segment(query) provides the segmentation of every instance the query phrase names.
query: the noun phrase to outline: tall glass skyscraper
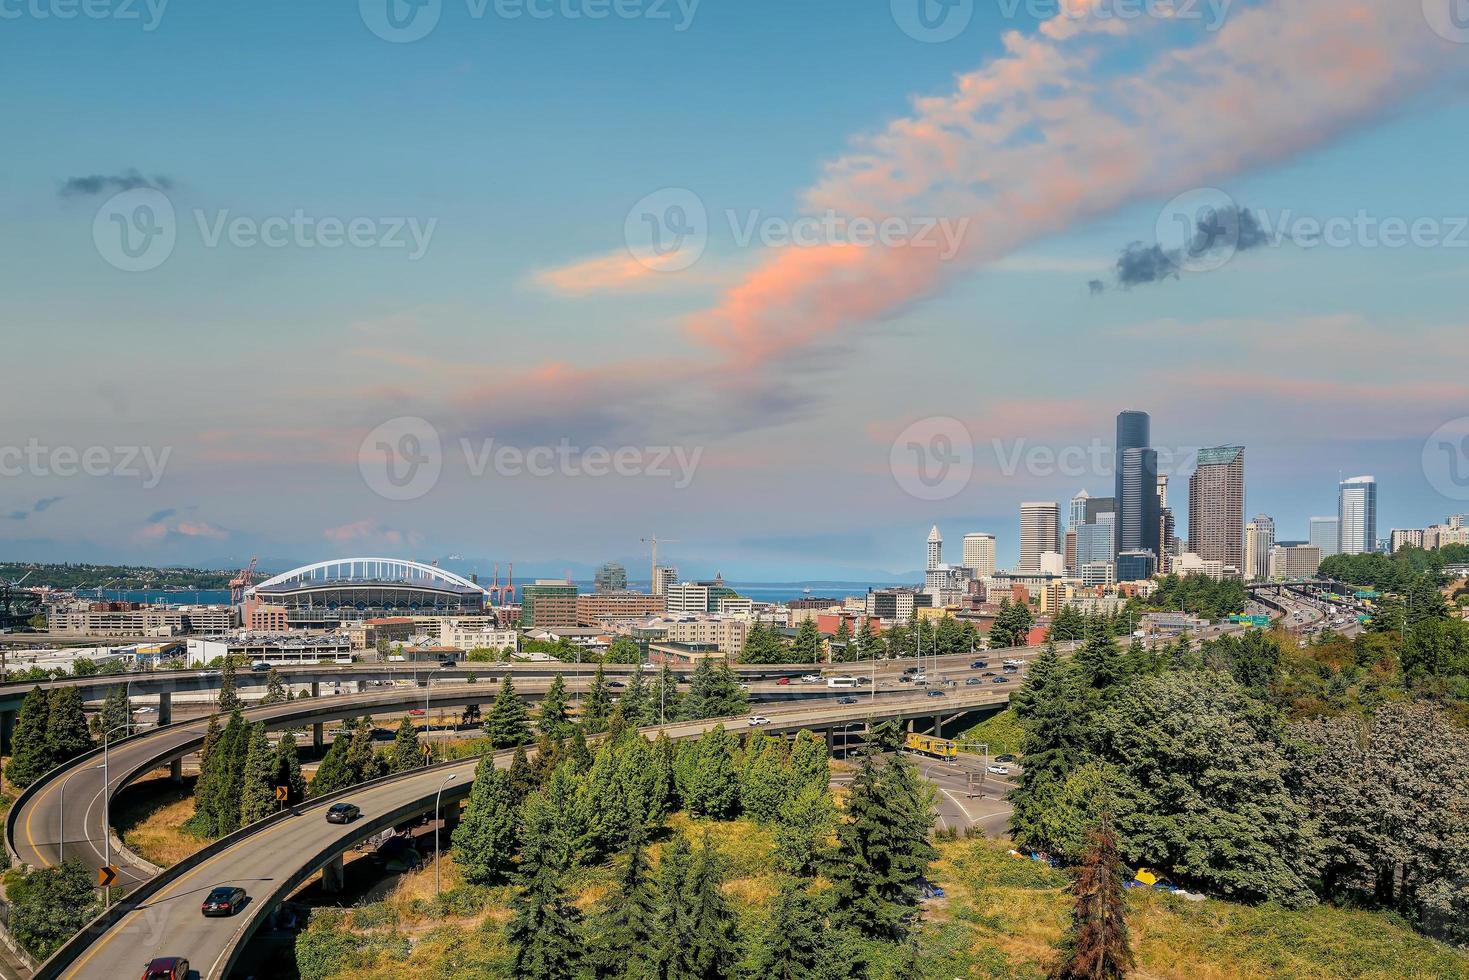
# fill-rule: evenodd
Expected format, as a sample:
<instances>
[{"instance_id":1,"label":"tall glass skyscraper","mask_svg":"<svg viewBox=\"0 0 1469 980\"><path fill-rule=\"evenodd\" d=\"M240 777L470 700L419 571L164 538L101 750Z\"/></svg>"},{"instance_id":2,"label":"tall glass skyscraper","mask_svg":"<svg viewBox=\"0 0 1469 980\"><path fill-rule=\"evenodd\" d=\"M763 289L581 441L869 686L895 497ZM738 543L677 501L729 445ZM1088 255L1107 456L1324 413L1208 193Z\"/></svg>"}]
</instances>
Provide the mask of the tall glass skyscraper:
<instances>
[{"instance_id":1,"label":"tall glass skyscraper","mask_svg":"<svg viewBox=\"0 0 1469 980\"><path fill-rule=\"evenodd\" d=\"M1139 411L1124 411L1117 416L1116 424L1115 475L1115 494L1118 518L1117 523L1116 546L1118 552L1144 550L1160 554L1160 506L1157 491L1157 453L1150 448L1150 415Z\"/></svg>"},{"instance_id":2,"label":"tall glass skyscraper","mask_svg":"<svg viewBox=\"0 0 1469 980\"><path fill-rule=\"evenodd\" d=\"M1309 544L1320 549L1322 559L1339 553L1340 545L1340 517L1319 516L1310 518Z\"/></svg>"},{"instance_id":3,"label":"tall glass skyscraper","mask_svg":"<svg viewBox=\"0 0 1469 980\"><path fill-rule=\"evenodd\" d=\"M1371 553L1376 550L1377 485L1374 476L1361 476L1344 480L1339 487L1339 515L1340 553L1351 554Z\"/></svg>"}]
</instances>

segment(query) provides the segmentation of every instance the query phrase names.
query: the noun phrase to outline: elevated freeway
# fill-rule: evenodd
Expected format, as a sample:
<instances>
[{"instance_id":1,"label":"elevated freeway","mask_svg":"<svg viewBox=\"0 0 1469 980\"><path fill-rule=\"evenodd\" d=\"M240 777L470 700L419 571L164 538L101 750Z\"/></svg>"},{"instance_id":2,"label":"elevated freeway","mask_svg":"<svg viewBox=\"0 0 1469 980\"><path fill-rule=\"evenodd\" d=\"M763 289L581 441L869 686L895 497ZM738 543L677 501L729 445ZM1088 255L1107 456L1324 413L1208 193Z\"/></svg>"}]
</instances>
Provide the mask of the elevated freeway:
<instances>
[{"instance_id":1,"label":"elevated freeway","mask_svg":"<svg viewBox=\"0 0 1469 980\"><path fill-rule=\"evenodd\" d=\"M116 972L159 955L187 956L203 980L227 977L244 944L275 907L318 870L331 879L339 872L342 854L362 840L413 817L432 811L441 792L444 803L456 803L468 794L478 759L465 759L382 779L287 810L225 838L135 889L64 946L37 973L40 980L59 977L115 980ZM939 697L906 693L882 698L872 693L846 705L830 699L762 709L770 732L826 731L858 724L935 719L1006 703L1011 692L984 685L956 688ZM203 919L197 903L210 888L222 884L243 886L253 900L232 919ZM644 729L650 738L663 730L676 739L694 738L718 724L745 728L744 719L727 718ZM350 825L326 824L324 810L337 800L349 800L363 809L363 818ZM508 764L510 753L498 753L496 764Z\"/></svg>"}]
</instances>

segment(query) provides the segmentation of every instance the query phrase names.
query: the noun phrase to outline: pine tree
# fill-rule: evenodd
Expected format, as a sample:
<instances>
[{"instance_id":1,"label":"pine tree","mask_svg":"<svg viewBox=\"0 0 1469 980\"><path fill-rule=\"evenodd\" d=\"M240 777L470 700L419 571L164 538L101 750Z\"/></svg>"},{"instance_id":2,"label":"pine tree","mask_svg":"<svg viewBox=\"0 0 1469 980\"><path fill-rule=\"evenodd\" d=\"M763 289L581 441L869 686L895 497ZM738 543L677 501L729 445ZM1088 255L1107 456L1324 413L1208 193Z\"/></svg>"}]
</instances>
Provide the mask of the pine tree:
<instances>
[{"instance_id":1,"label":"pine tree","mask_svg":"<svg viewBox=\"0 0 1469 980\"><path fill-rule=\"evenodd\" d=\"M277 809L273 781L276 758L267 738L264 725L258 723L249 726L246 757L243 771L239 821L241 826L249 825L268 816Z\"/></svg>"},{"instance_id":2,"label":"pine tree","mask_svg":"<svg viewBox=\"0 0 1469 980\"><path fill-rule=\"evenodd\" d=\"M12 755L5 771L7 779L17 787L26 788L50 769L47 736L50 706L46 692L37 684L23 699L12 738Z\"/></svg>"},{"instance_id":3,"label":"pine tree","mask_svg":"<svg viewBox=\"0 0 1469 980\"><path fill-rule=\"evenodd\" d=\"M105 733L110 733L110 740L115 741L131 733L134 724L134 720L125 685L118 685L110 688L98 712L93 717L90 728L93 736L99 739Z\"/></svg>"},{"instance_id":4,"label":"pine tree","mask_svg":"<svg viewBox=\"0 0 1469 980\"><path fill-rule=\"evenodd\" d=\"M194 813L184 826L192 832L200 836L211 837L215 835L214 804L219 794L219 773L217 751L222 731L217 715L210 715L200 753L200 773L196 781L194 797Z\"/></svg>"},{"instance_id":5,"label":"pine tree","mask_svg":"<svg viewBox=\"0 0 1469 980\"><path fill-rule=\"evenodd\" d=\"M261 702L265 706L284 702L289 700L289 694L282 675L272 666L267 674L266 683L266 692Z\"/></svg>"},{"instance_id":6,"label":"pine tree","mask_svg":"<svg viewBox=\"0 0 1469 980\"><path fill-rule=\"evenodd\" d=\"M523 745L517 747L508 770L509 784L514 805L518 808L537 787L539 782L536 772Z\"/></svg>"},{"instance_id":7,"label":"pine tree","mask_svg":"<svg viewBox=\"0 0 1469 980\"><path fill-rule=\"evenodd\" d=\"M1057 980L1121 980L1134 965L1125 919L1126 905L1123 867L1116 837L1109 820L1104 819L1092 834L1091 844L1081 865L1073 872L1075 901L1070 928L1063 947L1064 960L1054 974Z\"/></svg>"},{"instance_id":8,"label":"pine tree","mask_svg":"<svg viewBox=\"0 0 1469 980\"><path fill-rule=\"evenodd\" d=\"M584 701L581 716L582 726L588 731L594 733L604 731L611 708L611 700L603 668L600 664L596 670L591 688Z\"/></svg>"},{"instance_id":9,"label":"pine tree","mask_svg":"<svg viewBox=\"0 0 1469 980\"><path fill-rule=\"evenodd\" d=\"M792 654L794 662L816 664L820 662L821 656L821 637L814 620L809 618L802 621L798 627L793 643Z\"/></svg>"},{"instance_id":10,"label":"pine tree","mask_svg":"<svg viewBox=\"0 0 1469 980\"><path fill-rule=\"evenodd\" d=\"M653 887L652 873L646 848L645 834L640 826L633 825L626 856L619 868L615 886L603 902L595 924L596 941L593 963L595 977L646 976L657 941L658 899Z\"/></svg>"},{"instance_id":11,"label":"pine tree","mask_svg":"<svg viewBox=\"0 0 1469 980\"><path fill-rule=\"evenodd\" d=\"M288 792L287 805L294 805L302 801L306 795L306 785L299 759L298 747L293 733L287 731L281 737L277 745L274 762L273 786L285 786Z\"/></svg>"},{"instance_id":12,"label":"pine tree","mask_svg":"<svg viewBox=\"0 0 1469 980\"><path fill-rule=\"evenodd\" d=\"M514 866L513 860L516 850L519 807L510 773L495 767L493 755L485 755L477 766L473 785L460 825L455 829L452 838L455 860L467 883L479 885L499 884L507 879Z\"/></svg>"},{"instance_id":13,"label":"pine tree","mask_svg":"<svg viewBox=\"0 0 1469 980\"><path fill-rule=\"evenodd\" d=\"M404 717L396 732L393 744L388 755L389 772L402 773L421 767L424 763L423 753L416 728L413 724L411 718Z\"/></svg>"},{"instance_id":14,"label":"pine tree","mask_svg":"<svg viewBox=\"0 0 1469 980\"><path fill-rule=\"evenodd\" d=\"M683 744L680 751L681 771L679 781L679 793L691 813L716 819L729 819L739 811L739 785L733 762L732 737L719 725L703 734L697 741Z\"/></svg>"},{"instance_id":15,"label":"pine tree","mask_svg":"<svg viewBox=\"0 0 1469 980\"><path fill-rule=\"evenodd\" d=\"M344 727L338 731L326 753L317 768L310 782L309 793L310 797L320 797L354 785L356 781L348 765L347 758L351 735L344 722Z\"/></svg>"},{"instance_id":16,"label":"pine tree","mask_svg":"<svg viewBox=\"0 0 1469 980\"><path fill-rule=\"evenodd\" d=\"M617 702L627 723L633 727L642 727L658 723L656 705L651 698L651 693L643 671L639 669L632 672L629 678L627 687Z\"/></svg>"},{"instance_id":17,"label":"pine tree","mask_svg":"<svg viewBox=\"0 0 1469 980\"><path fill-rule=\"evenodd\" d=\"M1071 666L1061 660L1053 647L1047 647L1032 665L1028 677L1013 702L1016 715L1024 730L1021 774L1018 787L1010 794L1013 807L1011 823L1013 837L1022 846L1042 850L1058 848L1061 843L1051 830L1056 798L1068 778L1091 759L1087 746L1089 738L1085 704Z\"/></svg>"},{"instance_id":18,"label":"pine tree","mask_svg":"<svg viewBox=\"0 0 1469 980\"><path fill-rule=\"evenodd\" d=\"M593 759L584 731L580 728L576 728L567 743L563 755L563 761L569 765L575 774L582 775L589 771L592 765Z\"/></svg>"},{"instance_id":19,"label":"pine tree","mask_svg":"<svg viewBox=\"0 0 1469 980\"><path fill-rule=\"evenodd\" d=\"M692 858L688 837L679 832L664 846L656 871L656 891L660 899L657 912L656 941L651 950L652 968L650 975L655 980L682 980L688 975L682 971L682 951L695 927L686 890Z\"/></svg>"},{"instance_id":20,"label":"pine tree","mask_svg":"<svg viewBox=\"0 0 1469 980\"><path fill-rule=\"evenodd\" d=\"M47 750L48 769L63 764L91 749L93 745L79 689L74 687L53 688L47 695L49 706L45 739ZM123 733L113 733L109 740L115 741Z\"/></svg>"},{"instance_id":21,"label":"pine tree","mask_svg":"<svg viewBox=\"0 0 1469 980\"><path fill-rule=\"evenodd\" d=\"M511 976L520 980L570 980L577 976L582 956L581 916L564 889L561 848L556 839L555 814L537 794L527 801L521 865L516 877L518 887L511 904L513 916L507 926L507 939L512 951Z\"/></svg>"},{"instance_id":22,"label":"pine tree","mask_svg":"<svg viewBox=\"0 0 1469 980\"><path fill-rule=\"evenodd\" d=\"M564 737L570 727L567 690L564 677L558 673L542 698L537 715L536 728L539 733L554 739Z\"/></svg>"},{"instance_id":23,"label":"pine tree","mask_svg":"<svg viewBox=\"0 0 1469 980\"><path fill-rule=\"evenodd\" d=\"M239 829L246 757L249 749L249 728L240 710L236 709L231 715L222 732L216 752L218 792L213 804L212 818L216 835L223 836Z\"/></svg>"},{"instance_id":24,"label":"pine tree","mask_svg":"<svg viewBox=\"0 0 1469 980\"><path fill-rule=\"evenodd\" d=\"M680 975L701 980L714 980L734 975L737 956L735 913L723 895L724 867L706 831L700 848L693 856L684 885L684 902L692 928L682 937L679 953Z\"/></svg>"},{"instance_id":25,"label":"pine tree","mask_svg":"<svg viewBox=\"0 0 1469 980\"><path fill-rule=\"evenodd\" d=\"M848 660L861 660L865 661L876 659L884 655L886 643L874 628L872 619L864 616L858 630L855 657L849 655Z\"/></svg>"},{"instance_id":26,"label":"pine tree","mask_svg":"<svg viewBox=\"0 0 1469 980\"><path fill-rule=\"evenodd\" d=\"M821 908L806 890L805 883L795 878L787 878L782 882L768 921L757 948L751 976L778 980L809 980L813 978L845 975L836 970Z\"/></svg>"},{"instance_id":27,"label":"pine tree","mask_svg":"<svg viewBox=\"0 0 1469 980\"><path fill-rule=\"evenodd\" d=\"M345 766L351 777L351 785L377 778L382 775L385 768L383 761L376 754L373 747L373 735L374 725L371 717L364 717L358 721L351 734L345 761Z\"/></svg>"},{"instance_id":28,"label":"pine tree","mask_svg":"<svg viewBox=\"0 0 1469 980\"><path fill-rule=\"evenodd\" d=\"M220 685L217 699L218 709L222 714L232 712L243 706L236 690L236 665L233 657L225 656L221 671Z\"/></svg>"},{"instance_id":29,"label":"pine tree","mask_svg":"<svg viewBox=\"0 0 1469 980\"><path fill-rule=\"evenodd\" d=\"M683 717L688 720L700 720L741 714L747 706L747 696L727 662L721 659L706 658L696 667L683 708Z\"/></svg>"},{"instance_id":30,"label":"pine tree","mask_svg":"<svg viewBox=\"0 0 1469 980\"><path fill-rule=\"evenodd\" d=\"M833 659L839 657L843 662L853 659L854 652L852 644L852 632L846 618L842 617L829 648L831 652L829 656Z\"/></svg>"},{"instance_id":31,"label":"pine tree","mask_svg":"<svg viewBox=\"0 0 1469 980\"><path fill-rule=\"evenodd\" d=\"M530 740L530 735L526 708L516 693L511 676L507 672L484 725L485 730L493 747L497 749L505 749L524 744Z\"/></svg>"}]
</instances>

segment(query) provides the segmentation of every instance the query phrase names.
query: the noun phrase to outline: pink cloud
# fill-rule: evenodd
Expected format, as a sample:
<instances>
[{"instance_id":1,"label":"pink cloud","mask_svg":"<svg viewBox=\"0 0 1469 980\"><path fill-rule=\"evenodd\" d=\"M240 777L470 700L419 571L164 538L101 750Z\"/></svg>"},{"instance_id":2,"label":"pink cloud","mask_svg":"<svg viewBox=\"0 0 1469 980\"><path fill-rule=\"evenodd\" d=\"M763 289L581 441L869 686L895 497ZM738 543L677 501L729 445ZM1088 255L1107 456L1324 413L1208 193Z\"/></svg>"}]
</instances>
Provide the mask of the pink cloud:
<instances>
[{"instance_id":1,"label":"pink cloud","mask_svg":"<svg viewBox=\"0 0 1469 980\"><path fill-rule=\"evenodd\" d=\"M323 530L323 537L330 541L340 544L369 539L390 545L417 544L422 540L418 534L387 527L375 520L366 519Z\"/></svg>"}]
</instances>

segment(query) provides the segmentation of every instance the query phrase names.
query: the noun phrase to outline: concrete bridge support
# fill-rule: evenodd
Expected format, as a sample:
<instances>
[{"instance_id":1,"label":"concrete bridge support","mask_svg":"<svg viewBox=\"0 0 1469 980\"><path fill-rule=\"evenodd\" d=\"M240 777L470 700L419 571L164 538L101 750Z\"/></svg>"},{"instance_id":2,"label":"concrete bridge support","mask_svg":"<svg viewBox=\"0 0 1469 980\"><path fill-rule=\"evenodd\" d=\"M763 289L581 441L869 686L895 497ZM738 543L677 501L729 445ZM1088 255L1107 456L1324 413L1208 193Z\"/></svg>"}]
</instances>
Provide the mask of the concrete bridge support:
<instances>
[{"instance_id":1,"label":"concrete bridge support","mask_svg":"<svg viewBox=\"0 0 1469 980\"><path fill-rule=\"evenodd\" d=\"M322 887L324 893L331 894L340 893L344 887L344 868L342 856L337 856L330 860L322 869Z\"/></svg>"},{"instance_id":2,"label":"concrete bridge support","mask_svg":"<svg viewBox=\"0 0 1469 980\"><path fill-rule=\"evenodd\" d=\"M324 748L324 724L319 722L312 725L312 742L314 750L319 753ZM320 698L320 683L316 681L312 681L310 686L312 699Z\"/></svg>"}]
</instances>

